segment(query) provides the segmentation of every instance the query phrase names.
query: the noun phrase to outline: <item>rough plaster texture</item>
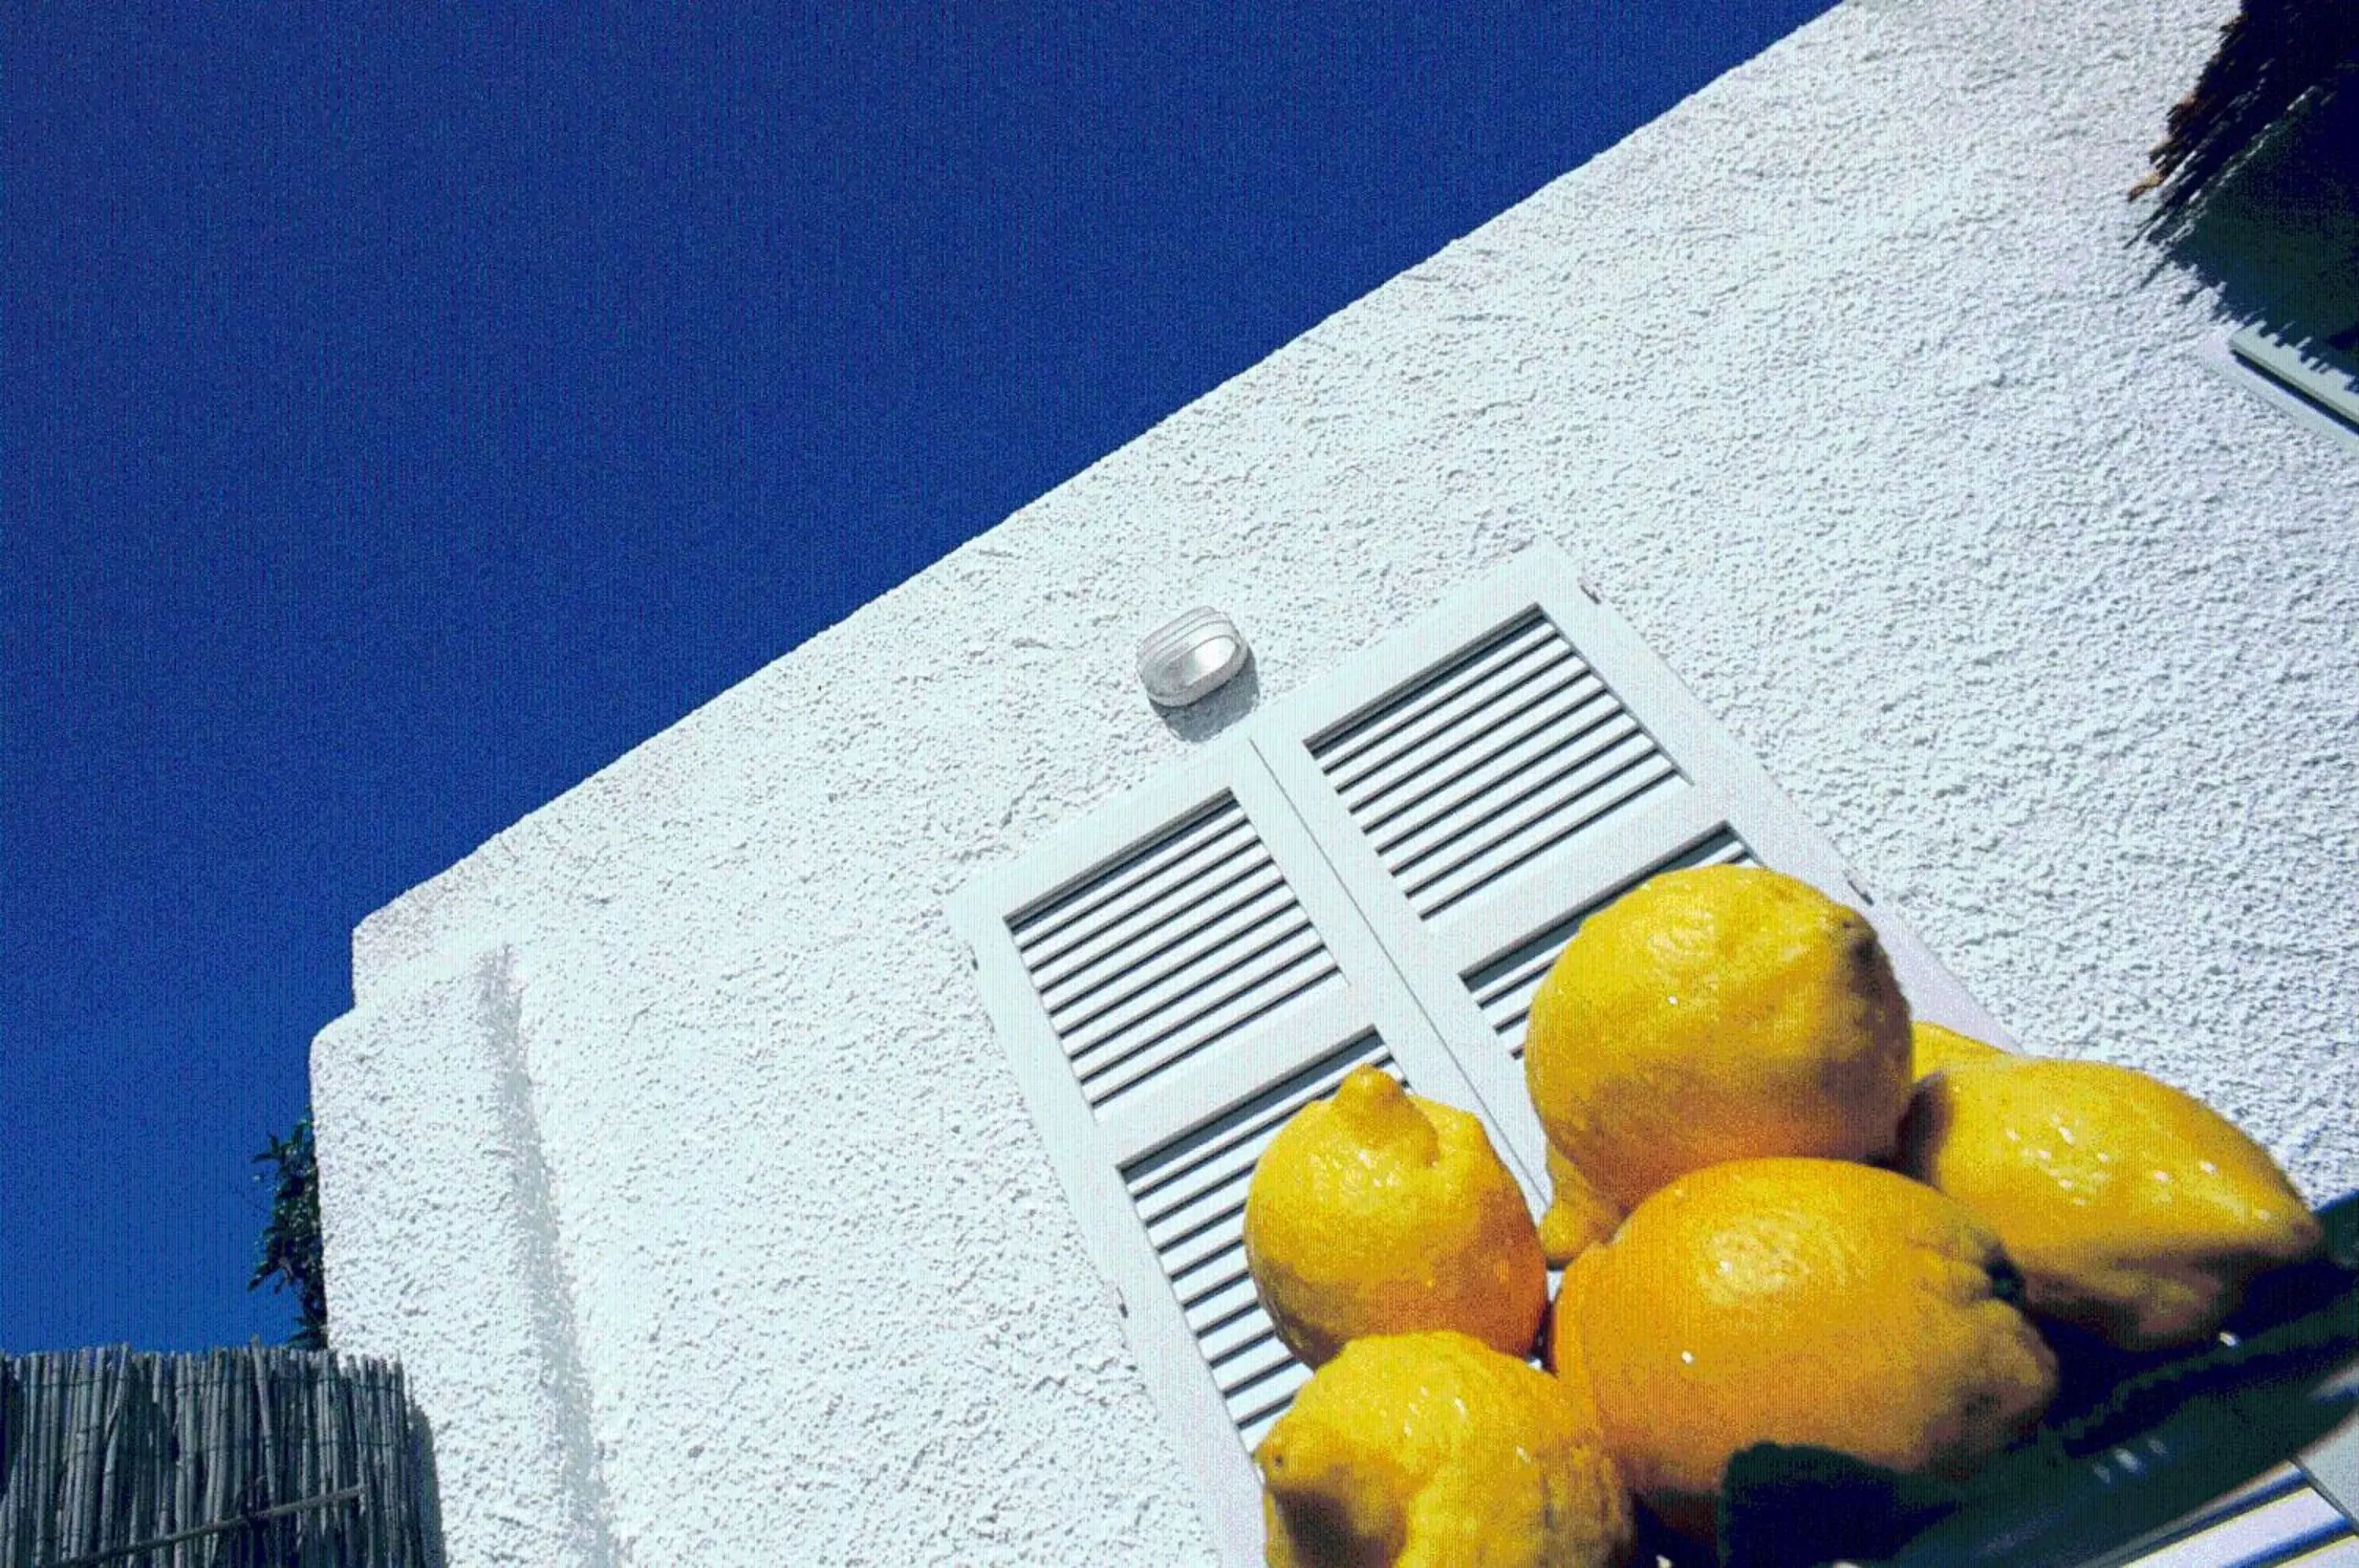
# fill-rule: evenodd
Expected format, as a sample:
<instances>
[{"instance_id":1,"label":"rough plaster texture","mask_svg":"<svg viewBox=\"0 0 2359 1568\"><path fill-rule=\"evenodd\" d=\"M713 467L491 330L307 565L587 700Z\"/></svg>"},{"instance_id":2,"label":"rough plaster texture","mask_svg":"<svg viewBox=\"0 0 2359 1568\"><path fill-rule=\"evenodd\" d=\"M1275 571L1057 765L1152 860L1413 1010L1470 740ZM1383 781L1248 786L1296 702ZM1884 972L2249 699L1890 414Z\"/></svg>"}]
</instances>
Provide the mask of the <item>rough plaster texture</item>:
<instances>
[{"instance_id":1,"label":"rough plaster texture","mask_svg":"<svg viewBox=\"0 0 2359 1568\"><path fill-rule=\"evenodd\" d=\"M1208 1564L1212 1552L940 909L945 893L1197 746L1250 695L1178 722L1157 717L1130 677L1136 637L1198 601L1229 609L1255 639L1261 696L1291 691L1532 538L1553 537L1974 991L2033 1048L2157 1069L2255 1128L2315 1198L2359 1185L2359 490L2349 452L2239 394L2190 352L2217 323L2215 289L2136 242L2123 192L2228 7L2219 0L2058 6L2029 0L1882 0L1842 6L1595 160L1346 310L590 779L367 921L355 937L355 1006L314 1048L332 1309L344 1345L402 1357L434 1426L453 1563Z\"/></svg>"}]
</instances>

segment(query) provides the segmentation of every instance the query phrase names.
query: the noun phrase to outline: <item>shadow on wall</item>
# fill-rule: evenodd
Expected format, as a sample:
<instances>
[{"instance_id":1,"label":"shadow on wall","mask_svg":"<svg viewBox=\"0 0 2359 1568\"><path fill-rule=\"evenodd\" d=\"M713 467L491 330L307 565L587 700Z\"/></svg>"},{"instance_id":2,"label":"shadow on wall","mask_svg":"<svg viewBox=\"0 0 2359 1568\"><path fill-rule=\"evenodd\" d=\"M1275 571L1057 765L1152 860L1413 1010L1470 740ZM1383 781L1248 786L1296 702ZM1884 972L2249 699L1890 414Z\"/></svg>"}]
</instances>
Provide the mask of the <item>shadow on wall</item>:
<instances>
[{"instance_id":1,"label":"shadow on wall","mask_svg":"<svg viewBox=\"0 0 2359 1568\"><path fill-rule=\"evenodd\" d=\"M419 1509L429 1552L428 1568L448 1568L442 1529L442 1511L439 1471L434 1456L433 1428L429 1418L413 1405L410 1414L419 1470Z\"/></svg>"},{"instance_id":2,"label":"shadow on wall","mask_svg":"<svg viewBox=\"0 0 2359 1568\"><path fill-rule=\"evenodd\" d=\"M1154 708L1166 728L1183 741L1199 742L1209 740L1257 708L1259 698L1257 662L1250 654L1245 665L1227 683L1193 704L1179 709Z\"/></svg>"},{"instance_id":3,"label":"shadow on wall","mask_svg":"<svg viewBox=\"0 0 2359 1568\"><path fill-rule=\"evenodd\" d=\"M2235 324L2256 323L2289 343L2359 374L2359 72L2345 71L2339 91L2290 114L2205 197L2187 226L2166 245L2167 256L2220 290L2219 312Z\"/></svg>"}]
</instances>

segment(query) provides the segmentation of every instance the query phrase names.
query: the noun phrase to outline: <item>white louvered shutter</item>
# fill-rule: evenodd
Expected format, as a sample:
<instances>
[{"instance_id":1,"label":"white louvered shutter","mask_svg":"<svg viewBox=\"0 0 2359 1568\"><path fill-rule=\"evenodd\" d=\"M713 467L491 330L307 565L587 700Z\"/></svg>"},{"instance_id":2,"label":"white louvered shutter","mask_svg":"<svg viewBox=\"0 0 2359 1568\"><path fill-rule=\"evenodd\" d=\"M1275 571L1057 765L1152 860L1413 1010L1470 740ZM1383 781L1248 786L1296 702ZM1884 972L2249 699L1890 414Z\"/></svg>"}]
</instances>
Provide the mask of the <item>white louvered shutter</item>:
<instances>
[{"instance_id":1,"label":"white louvered shutter","mask_svg":"<svg viewBox=\"0 0 2359 1568\"><path fill-rule=\"evenodd\" d=\"M1353 1064L1370 1062L1432 1097L1464 1106L1475 1098L1251 747L1241 740L1211 747L1201 757L1076 823L1031 856L960 892L950 913L974 952L983 991L1098 1269L1118 1292L1133 1352L1202 1497L1223 1554L1241 1566L1261 1561L1260 1497L1248 1454L1309 1375L1276 1340L1245 1269L1241 1208L1255 1160L1284 1121L1305 1103L1328 1096Z\"/></svg>"},{"instance_id":2,"label":"white louvered shutter","mask_svg":"<svg viewBox=\"0 0 2359 1568\"><path fill-rule=\"evenodd\" d=\"M1674 866L1761 863L1809 881L1872 919L1916 1014L2005 1046L2014 1043L1888 909L1874 903L1832 846L1623 623L1586 593L1559 551L1537 548L1148 786L1092 815L951 900L952 921L975 951L983 992L1100 1269L1119 1292L1133 1353L1197 1482L1221 1550L1237 1568L1262 1562L1258 1489L1248 1452L1308 1376L1273 1338L1242 1264L1241 1205L1254 1161L1284 1120L1364 1060L1481 1117L1537 1208L1546 1198L1544 1140L1523 1088L1522 1040L1532 993L1582 918L1638 881ZM2308 1479L2256 1487L2203 1515L2206 1537L2334 1546Z\"/></svg>"},{"instance_id":3,"label":"white louvered shutter","mask_svg":"<svg viewBox=\"0 0 2359 1568\"><path fill-rule=\"evenodd\" d=\"M1839 855L1622 622L1589 597L1560 554L1540 547L1464 591L1414 625L1258 718L1252 737L1438 1030L1529 1169L1540 1170L1545 1144L1526 1094L1521 1060L1526 1016L1538 983L1584 916L1651 874L1714 861L1762 864L1804 879L1870 916L1917 1014L2006 1046L2013 1043L1904 926L1851 881Z\"/></svg>"}]
</instances>

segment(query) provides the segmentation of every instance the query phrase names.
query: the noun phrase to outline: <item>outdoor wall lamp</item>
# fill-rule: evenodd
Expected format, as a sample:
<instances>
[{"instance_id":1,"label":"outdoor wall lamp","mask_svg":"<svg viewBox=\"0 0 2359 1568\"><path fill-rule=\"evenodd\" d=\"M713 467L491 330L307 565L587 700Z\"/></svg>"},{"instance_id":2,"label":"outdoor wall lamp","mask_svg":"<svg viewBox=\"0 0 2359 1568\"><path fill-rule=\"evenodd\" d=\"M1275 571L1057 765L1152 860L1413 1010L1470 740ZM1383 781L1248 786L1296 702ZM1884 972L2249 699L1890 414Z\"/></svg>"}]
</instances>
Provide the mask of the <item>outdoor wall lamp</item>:
<instances>
[{"instance_id":1,"label":"outdoor wall lamp","mask_svg":"<svg viewBox=\"0 0 2359 1568\"><path fill-rule=\"evenodd\" d=\"M1208 607L1199 607L1157 629L1144 639L1138 654L1138 675L1151 699L1161 707L1183 707L1197 702L1227 682L1244 668L1251 650L1231 618Z\"/></svg>"}]
</instances>

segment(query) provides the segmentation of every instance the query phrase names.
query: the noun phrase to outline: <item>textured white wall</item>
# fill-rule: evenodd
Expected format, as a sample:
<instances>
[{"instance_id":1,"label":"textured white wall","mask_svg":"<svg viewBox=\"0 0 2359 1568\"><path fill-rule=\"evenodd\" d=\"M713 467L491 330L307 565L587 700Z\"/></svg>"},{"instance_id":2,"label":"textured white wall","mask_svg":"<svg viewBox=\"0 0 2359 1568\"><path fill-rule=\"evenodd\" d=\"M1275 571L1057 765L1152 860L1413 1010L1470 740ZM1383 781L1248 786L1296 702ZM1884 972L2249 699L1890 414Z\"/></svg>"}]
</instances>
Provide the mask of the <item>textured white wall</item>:
<instances>
[{"instance_id":1,"label":"textured white wall","mask_svg":"<svg viewBox=\"0 0 2359 1568\"><path fill-rule=\"evenodd\" d=\"M1843 5L1602 157L1375 293L643 746L364 923L355 939L355 1006L314 1048L332 1309L343 1345L402 1356L435 1429L454 1563L1206 1563L1212 1553L939 907L945 893L1195 746L1212 722L1158 719L1129 670L1140 634L1200 600L1231 610L1256 644L1262 695L1289 691L1531 538L1554 538L1992 1009L2036 1049L2158 1069L2255 1128L2315 1198L2359 1185L2359 489L2349 452L2230 387L2190 352L2214 323L2206 288L2134 241L2123 192L2228 7L2223 1L1873 0Z\"/></svg>"}]
</instances>

